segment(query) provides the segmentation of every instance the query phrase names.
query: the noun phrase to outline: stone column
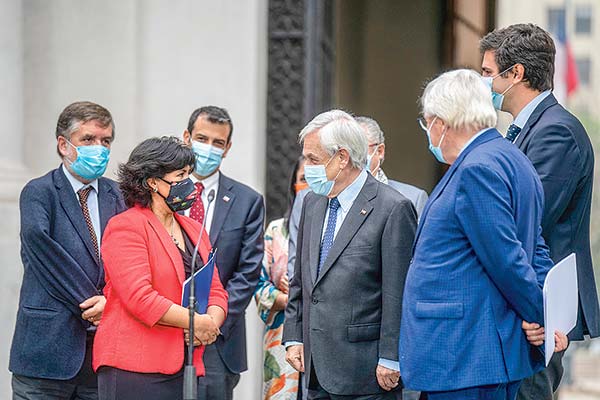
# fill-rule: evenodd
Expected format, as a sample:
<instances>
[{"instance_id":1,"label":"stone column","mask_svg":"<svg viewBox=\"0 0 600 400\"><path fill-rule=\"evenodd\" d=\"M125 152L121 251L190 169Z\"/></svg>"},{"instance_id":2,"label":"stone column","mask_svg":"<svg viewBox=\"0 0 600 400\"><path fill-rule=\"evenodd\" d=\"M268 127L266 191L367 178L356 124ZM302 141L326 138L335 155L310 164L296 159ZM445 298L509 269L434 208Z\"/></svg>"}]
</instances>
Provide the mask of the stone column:
<instances>
[{"instance_id":1,"label":"stone column","mask_svg":"<svg viewBox=\"0 0 600 400\"><path fill-rule=\"evenodd\" d=\"M11 345L22 270L19 254L19 223L18 200L20 191L27 178L27 173L24 160L23 137L23 53L22 26L23 14L21 0L2 0L0 16L0 94L0 136L2 143L0 147L0 218L2 222L0 232L0 317L3 322L0 328L0 398L10 398L10 375L7 369L10 345Z\"/></svg>"}]
</instances>

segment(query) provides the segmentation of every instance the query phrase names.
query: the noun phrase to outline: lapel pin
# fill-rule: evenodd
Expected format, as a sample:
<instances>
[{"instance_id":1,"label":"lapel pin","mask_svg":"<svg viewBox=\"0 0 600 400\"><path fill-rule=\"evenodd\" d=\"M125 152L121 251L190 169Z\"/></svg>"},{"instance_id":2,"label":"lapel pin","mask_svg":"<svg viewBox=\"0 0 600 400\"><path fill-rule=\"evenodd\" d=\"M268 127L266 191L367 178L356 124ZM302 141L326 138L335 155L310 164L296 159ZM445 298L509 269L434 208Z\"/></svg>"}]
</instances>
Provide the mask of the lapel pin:
<instances>
[{"instance_id":1,"label":"lapel pin","mask_svg":"<svg viewBox=\"0 0 600 400\"><path fill-rule=\"evenodd\" d=\"M365 209L361 209L360 214L362 215L366 215L367 211Z\"/></svg>"},{"instance_id":2,"label":"lapel pin","mask_svg":"<svg viewBox=\"0 0 600 400\"><path fill-rule=\"evenodd\" d=\"M230 201L230 197L226 196L223 196L223 200L226 202L229 202Z\"/></svg>"}]
</instances>

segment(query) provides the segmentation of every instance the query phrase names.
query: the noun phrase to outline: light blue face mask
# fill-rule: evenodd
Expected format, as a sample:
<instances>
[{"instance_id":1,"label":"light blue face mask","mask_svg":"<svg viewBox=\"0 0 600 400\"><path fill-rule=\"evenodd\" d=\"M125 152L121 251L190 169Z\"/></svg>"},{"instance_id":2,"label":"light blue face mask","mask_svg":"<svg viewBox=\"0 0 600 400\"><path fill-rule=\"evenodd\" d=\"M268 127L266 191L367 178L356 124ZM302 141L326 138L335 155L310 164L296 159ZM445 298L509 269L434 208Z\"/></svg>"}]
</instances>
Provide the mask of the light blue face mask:
<instances>
[{"instance_id":1,"label":"light blue face mask","mask_svg":"<svg viewBox=\"0 0 600 400\"><path fill-rule=\"evenodd\" d=\"M367 158L365 166L366 170L372 174L374 174L373 173L370 168L371 162L380 145L378 143L373 152L374 153L368 154L367 153ZM378 169L380 164L381 164L381 160L379 160L379 164L377 168L375 168L375 172Z\"/></svg>"},{"instance_id":2,"label":"light blue face mask","mask_svg":"<svg viewBox=\"0 0 600 400\"><path fill-rule=\"evenodd\" d=\"M106 170L110 156L110 151L107 147L100 145L80 146L76 147L71 142L67 140L70 145L75 148L77 152L77 156L76 160L72 162L67 159L68 162L72 171L83 179L90 181L97 179L103 175Z\"/></svg>"},{"instance_id":3,"label":"light blue face mask","mask_svg":"<svg viewBox=\"0 0 600 400\"><path fill-rule=\"evenodd\" d=\"M430 128L424 127L428 138L430 152L434 155L437 160L442 163L448 164L448 162L444 159L443 154L441 149L441 145L445 137L447 130L448 129L444 129L438 146L435 146L432 144ZM437 118L437 115L431 122L430 126L432 126Z\"/></svg>"},{"instance_id":4,"label":"light blue face mask","mask_svg":"<svg viewBox=\"0 0 600 400\"><path fill-rule=\"evenodd\" d=\"M195 170L194 172L200 176L205 177L210 175L220 166L224 152L224 150L208 144L195 141L192 141L192 148L196 158Z\"/></svg>"},{"instance_id":5,"label":"light blue face mask","mask_svg":"<svg viewBox=\"0 0 600 400\"><path fill-rule=\"evenodd\" d=\"M504 100L504 96L514 85L514 83L509 86L503 93L498 93L493 90L493 80L499 76L503 74L513 68L517 64L515 64L502 72L494 76L482 77L483 82L488 86L491 92L492 101L493 105L496 110L502 110L502 105Z\"/></svg>"},{"instance_id":6,"label":"light blue face mask","mask_svg":"<svg viewBox=\"0 0 600 400\"><path fill-rule=\"evenodd\" d=\"M325 164L317 165L311 165L305 164L304 169L305 179L309 186L312 191L317 194L325 196L329 195L334 186L337 177L341 171L341 169L333 180L328 180L326 170L326 168L333 158L334 158L335 154Z\"/></svg>"}]
</instances>

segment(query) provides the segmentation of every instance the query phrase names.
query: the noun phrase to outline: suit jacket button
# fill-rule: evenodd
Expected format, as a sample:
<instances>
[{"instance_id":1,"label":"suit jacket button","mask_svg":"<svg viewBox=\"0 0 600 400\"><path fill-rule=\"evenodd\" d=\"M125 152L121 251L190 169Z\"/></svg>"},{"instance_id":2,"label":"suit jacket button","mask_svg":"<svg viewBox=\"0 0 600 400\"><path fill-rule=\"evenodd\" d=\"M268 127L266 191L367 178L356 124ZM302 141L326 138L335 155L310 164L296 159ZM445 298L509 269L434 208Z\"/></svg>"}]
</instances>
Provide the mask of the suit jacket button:
<instances>
[{"instance_id":1,"label":"suit jacket button","mask_svg":"<svg viewBox=\"0 0 600 400\"><path fill-rule=\"evenodd\" d=\"M318 299L315 297L312 298L312 303L315 304L317 304L318 303Z\"/></svg>"}]
</instances>

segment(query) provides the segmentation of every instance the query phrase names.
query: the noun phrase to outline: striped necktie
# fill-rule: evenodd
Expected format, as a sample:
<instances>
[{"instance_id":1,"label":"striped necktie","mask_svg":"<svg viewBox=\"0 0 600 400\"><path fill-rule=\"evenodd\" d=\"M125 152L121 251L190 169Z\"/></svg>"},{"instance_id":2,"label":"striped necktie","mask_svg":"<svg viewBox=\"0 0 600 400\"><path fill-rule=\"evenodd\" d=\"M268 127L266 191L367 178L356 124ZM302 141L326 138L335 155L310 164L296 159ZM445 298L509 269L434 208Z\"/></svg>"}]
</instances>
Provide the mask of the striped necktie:
<instances>
[{"instance_id":1,"label":"striped necktie","mask_svg":"<svg viewBox=\"0 0 600 400\"><path fill-rule=\"evenodd\" d=\"M96 257L99 261L99 248L98 241L92 222L87 202L90 193L93 188L90 186L82 188L77 192L84 217L87 227L91 237L93 246L95 251Z\"/></svg>"}]
</instances>

